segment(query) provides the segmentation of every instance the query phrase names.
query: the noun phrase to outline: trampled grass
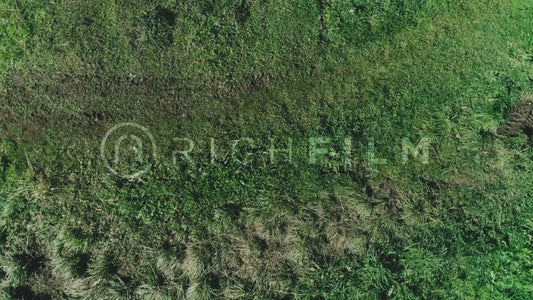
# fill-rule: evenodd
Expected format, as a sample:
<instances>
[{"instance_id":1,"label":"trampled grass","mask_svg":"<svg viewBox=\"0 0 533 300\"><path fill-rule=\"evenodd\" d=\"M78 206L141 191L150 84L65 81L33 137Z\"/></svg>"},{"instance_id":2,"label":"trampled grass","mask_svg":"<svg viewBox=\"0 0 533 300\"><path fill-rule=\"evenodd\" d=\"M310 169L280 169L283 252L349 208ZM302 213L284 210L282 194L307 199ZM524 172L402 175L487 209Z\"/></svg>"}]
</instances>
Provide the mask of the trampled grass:
<instances>
[{"instance_id":1,"label":"trampled grass","mask_svg":"<svg viewBox=\"0 0 533 300\"><path fill-rule=\"evenodd\" d=\"M529 299L533 296L532 152L530 139L522 132L516 137L499 137L494 134L521 96L533 91L533 5L528 1L323 1L129 1L63 1L43 2L7 0L0 4L0 129L0 214L0 287L3 298L166 299L254 298L259 299L406 299L468 298ZM101 157L102 140L113 126L128 122L139 124L150 133L157 148L155 157L151 157L151 139L138 127L118 128L125 142L126 167L117 173L134 171L149 163L145 173L132 179L112 173ZM411 155L404 157L406 147L422 147L427 140L427 162ZM112 167L115 148L103 152ZM128 138L135 134L143 139L141 145ZM309 160L316 153L316 164Z\"/></svg>"}]
</instances>

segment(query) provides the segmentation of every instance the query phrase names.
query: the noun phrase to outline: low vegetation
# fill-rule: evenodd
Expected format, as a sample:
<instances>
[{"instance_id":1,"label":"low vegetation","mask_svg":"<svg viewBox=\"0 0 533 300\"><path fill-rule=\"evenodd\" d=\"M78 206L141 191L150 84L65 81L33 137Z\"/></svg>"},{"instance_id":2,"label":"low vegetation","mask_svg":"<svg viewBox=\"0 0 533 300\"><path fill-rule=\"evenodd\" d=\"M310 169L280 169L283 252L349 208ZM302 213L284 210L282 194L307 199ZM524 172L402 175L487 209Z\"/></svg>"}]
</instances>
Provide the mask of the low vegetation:
<instances>
[{"instance_id":1,"label":"low vegetation","mask_svg":"<svg viewBox=\"0 0 533 300\"><path fill-rule=\"evenodd\" d=\"M503 137L497 130L525 95L533 93L533 2L526 0L498 1L405 0L399 1L278 1L140 1L31 1L5 0L0 5L0 295L7 299L209 299L213 298L268 299L531 299L533 292L533 150L526 131ZM124 137L138 135L138 139L113 140L113 128ZM115 152L122 140L127 151ZM112 155L124 155L121 165Z\"/></svg>"}]
</instances>

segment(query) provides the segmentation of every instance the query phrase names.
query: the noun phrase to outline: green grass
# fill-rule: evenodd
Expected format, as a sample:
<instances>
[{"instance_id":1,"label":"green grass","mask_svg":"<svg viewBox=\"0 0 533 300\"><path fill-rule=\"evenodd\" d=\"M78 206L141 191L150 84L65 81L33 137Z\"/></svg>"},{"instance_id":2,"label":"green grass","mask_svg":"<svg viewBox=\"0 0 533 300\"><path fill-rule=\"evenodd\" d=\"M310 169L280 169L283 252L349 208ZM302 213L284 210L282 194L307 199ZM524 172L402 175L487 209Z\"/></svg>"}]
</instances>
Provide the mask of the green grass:
<instances>
[{"instance_id":1,"label":"green grass","mask_svg":"<svg viewBox=\"0 0 533 300\"><path fill-rule=\"evenodd\" d=\"M0 295L5 298L164 299L254 298L259 299L420 299L529 299L533 296L532 197L533 152L528 137L498 138L492 134L521 96L533 90L533 5L525 0L501 1L249 1L154 1L63 1L43 2L6 0L0 6L0 215ZM122 122L135 122L147 128L157 144L157 156L146 174L132 181L110 173L100 156L100 143L109 129ZM430 140L428 165L411 157L404 165L401 142L405 137L415 145L424 137ZM309 138L330 138L332 149L316 166L308 163ZM272 137L278 150L293 142L293 163L278 152L272 164L268 151ZM189 138L195 142L191 163L175 152L188 146L173 139ZM253 153L245 164L231 158L232 139L251 138L255 144L239 143L234 157L240 160ZM342 153L345 138L352 140L351 162L347 165ZM367 158L373 140L375 158L387 159L386 164L372 164ZM218 157L211 163L209 138L214 138Z\"/></svg>"}]
</instances>

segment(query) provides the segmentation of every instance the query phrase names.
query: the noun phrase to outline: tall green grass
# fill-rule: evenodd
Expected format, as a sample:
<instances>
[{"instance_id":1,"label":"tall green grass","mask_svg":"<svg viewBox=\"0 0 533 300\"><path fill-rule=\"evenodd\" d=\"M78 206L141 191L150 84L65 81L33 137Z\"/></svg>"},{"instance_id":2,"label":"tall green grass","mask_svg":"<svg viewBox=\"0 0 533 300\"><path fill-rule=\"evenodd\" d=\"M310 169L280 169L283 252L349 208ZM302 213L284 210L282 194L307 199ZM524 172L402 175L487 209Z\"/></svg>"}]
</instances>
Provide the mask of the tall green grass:
<instances>
[{"instance_id":1,"label":"tall green grass","mask_svg":"<svg viewBox=\"0 0 533 300\"><path fill-rule=\"evenodd\" d=\"M209 2L139 1L65 1L43 2L5 1L0 6L0 72L1 152L0 287L4 298L245 298L379 299L384 298L530 298L532 293L531 145L525 135L501 140L491 134L521 95L531 91L533 74L532 5L525 1L484 1L473 3L451 1L227 1ZM132 181L112 175L100 159L100 144L107 130L120 122L136 122L148 128L158 145L158 157L144 176ZM402 159L402 140L406 138L416 145L423 138L430 139L429 165L410 157L406 165ZM330 137L333 150L316 166L308 163L309 138ZM251 163L244 164L230 158L231 140L245 137L254 139ZM182 146L173 138L190 138L197 144L192 154L194 166L174 155ZM277 155L274 164L269 159L270 137L280 149L293 140L293 163ZM345 137L352 141L352 163L346 166L340 155ZM215 138L220 157L211 164L208 139ZM386 164L372 164L368 159L369 145L373 140L375 157L387 159ZM246 146L235 154L243 159Z\"/></svg>"}]
</instances>

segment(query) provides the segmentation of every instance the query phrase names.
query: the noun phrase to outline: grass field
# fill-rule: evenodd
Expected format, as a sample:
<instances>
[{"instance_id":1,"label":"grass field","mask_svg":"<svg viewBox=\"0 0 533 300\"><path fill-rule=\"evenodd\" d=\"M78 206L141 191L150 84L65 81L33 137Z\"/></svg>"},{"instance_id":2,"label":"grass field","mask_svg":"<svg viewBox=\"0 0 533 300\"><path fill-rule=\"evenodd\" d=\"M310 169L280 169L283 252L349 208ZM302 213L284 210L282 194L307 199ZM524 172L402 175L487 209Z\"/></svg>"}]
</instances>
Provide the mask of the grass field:
<instances>
[{"instance_id":1,"label":"grass field","mask_svg":"<svg viewBox=\"0 0 533 300\"><path fill-rule=\"evenodd\" d=\"M515 137L501 137L494 133L524 95L533 94L533 4L530 0L490 1L415 0L383 1L360 0L122 1L55 0L41 1L3 0L0 6L0 296L6 299L478 299L533 299L533 141L524 132Z\"/></svg>"}]
</instances>

